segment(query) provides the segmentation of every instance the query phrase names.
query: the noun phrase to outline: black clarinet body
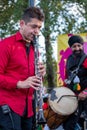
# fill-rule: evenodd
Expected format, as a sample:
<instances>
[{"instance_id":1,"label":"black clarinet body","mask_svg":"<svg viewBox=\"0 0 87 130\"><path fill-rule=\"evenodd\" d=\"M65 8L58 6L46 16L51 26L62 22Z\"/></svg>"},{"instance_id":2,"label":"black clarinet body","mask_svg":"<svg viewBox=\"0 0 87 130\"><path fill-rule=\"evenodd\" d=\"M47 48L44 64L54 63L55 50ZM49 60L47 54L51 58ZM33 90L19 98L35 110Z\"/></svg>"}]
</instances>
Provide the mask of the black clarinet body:
<instances>
[{"instance_id":1,"label":"black clarinet body","mask_svg":"<svg viewBox=\"0 0 87 130\"><path fill-rule=\"evenodd\" d=\"M43 102L42 91L43 83L41 80L41 86L39 90L36 90L36 95L35 93L36 97L35 96L36 100L36 107L37 111L36 112L36 121L37 119L36 123L41 124L45 124L46 122L43 111L42 104L43 106ZM38 74L38 69L39 55L38 45L39 47L38 43L37 39L38 41L38 37L34 36L34 40L33 43L34 47L35 59L35 75L39 75L37 76L41 77L39 73Z\"/></svg>"}]
</instances>

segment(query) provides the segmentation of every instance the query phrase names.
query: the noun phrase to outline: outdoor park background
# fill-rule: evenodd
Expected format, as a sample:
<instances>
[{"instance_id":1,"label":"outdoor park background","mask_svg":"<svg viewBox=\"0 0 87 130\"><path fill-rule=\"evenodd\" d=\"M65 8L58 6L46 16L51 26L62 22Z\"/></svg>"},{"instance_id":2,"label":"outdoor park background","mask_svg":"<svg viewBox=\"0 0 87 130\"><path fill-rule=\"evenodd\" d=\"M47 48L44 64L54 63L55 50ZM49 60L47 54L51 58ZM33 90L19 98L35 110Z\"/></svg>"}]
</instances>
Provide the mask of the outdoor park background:
<instances>
[{"instance_id":1,"label":"outdoor park background","mask_svg":"<svg viewBox=\"0 0 87 130\"><path fill-rule=\"evenodd\" d=\"M58 78L57 82L57 86L62 86L63 84L64 79L65 75L65 69L66 61L68 57L72 52L68 45L68 42L69 34L63 34L65 35L60 35L59 34L57 43L58 47L57 45L58 54L57 55L58 59L57 68L58 68L57 75L57 80ZM80 34L76 34L79 35L84 39L84 51L87 55L87 33L82 33Z\"/></svg>"},{"instance_id":2,"label":"outdoor park background","mask_svg":"<svg viewBox=\"0 0 87 130\"><path fill-rule=\"evenodd\" d=\"M48 89L51 88L58 86L62 83L63 75L64 77L64 73L62 70L60 74L60 71L58 70L59 61L58 61L60 58L60 65L63 61L65 66L65 61L66 59L63 54L67 53L64 47L67 46L67 40L65 42L64 36L70 33L75 34L79 34L86 33L87 31L87 1L85 0L49 0L34 0L36 6L40 7L43 11L45 15L45 20L43 26L41 30L41 34L45 37L43 38L41 38L40 42L40 46L43 42L44 47L41 47L41 53L42 59L44 63L46 66L46 75L43 83ZM19 29L19 25L18 24L21 17L22 11L29 6L29 0L7 0L1 0L0 3L0 38L2 38L2 39L14 33ZM57 40L59 39L60 41L60 37L61 37L65 44L62 43ZM59 48L60 49L61 49L61 53L60 52ZM61 48L60 47L60 42L61 44ZM60 70L62 68L60 67L59 67ZM68 39L68 35L67 37L66 39Z\"/></svg>"}]
</instances>

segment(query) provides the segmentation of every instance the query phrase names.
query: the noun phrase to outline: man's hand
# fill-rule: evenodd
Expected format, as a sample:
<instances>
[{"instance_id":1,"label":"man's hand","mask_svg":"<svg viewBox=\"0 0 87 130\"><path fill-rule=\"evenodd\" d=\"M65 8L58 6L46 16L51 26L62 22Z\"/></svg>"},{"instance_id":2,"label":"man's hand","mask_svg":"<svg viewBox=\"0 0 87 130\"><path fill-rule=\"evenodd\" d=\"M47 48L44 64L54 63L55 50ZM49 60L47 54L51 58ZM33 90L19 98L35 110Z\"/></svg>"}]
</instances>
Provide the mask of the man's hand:
<instances>
[{"instance_id":1,"label":"man's hand","mask_svg":"<svg viewBox=\"0 0 87 130\"><path fill-rule=\"evenodd\" d=\"M41 82L42 78L42 76L43 78L46 73L46 70L44 65L42 64L44 63L38 63L38 74L36 76L32 76L23 81L18 81L17 84L17 88L23 88L21 89L26 88L30 88L31 87L35 89L36 90L40 89L41 85L42 80Z\"/></svg>"},{"instance_id":2,"label":"man's hand","mask_svg":"<svg viewBox=\"0 0 87 130\"><path fill-rule=\"evenodd\" d=\"M38 62L38 74L42 77L44 77L46 73L46 70L44 65L42 65L44 64L40 62L39 64Z\"/></svg>"},{"instance_id":3,"label":"man's hand","mask_svg":"<svg viewBox=\"0 0 87 130\"><path fill-rule=\"evenodd\" d=\"M18 89L22 88L22 89L26 88L30 88L31 87L35 89L36 90L38 90L41 86L41 78L37 76L34 76L30 77L23 81L18 81L17 83L17 87Z\"/></svg>"},{"instance_id":4,"label":"man's hand","mask_svg":"<svg viewBox=\"0 0 87 130\"><path fill-rule=\"evenodd\" d=\"M87 98L87 94L84 94L84 92L82 92L78 95L78 99L81 100L85 100Z\"/></svg>"}]
</instances>

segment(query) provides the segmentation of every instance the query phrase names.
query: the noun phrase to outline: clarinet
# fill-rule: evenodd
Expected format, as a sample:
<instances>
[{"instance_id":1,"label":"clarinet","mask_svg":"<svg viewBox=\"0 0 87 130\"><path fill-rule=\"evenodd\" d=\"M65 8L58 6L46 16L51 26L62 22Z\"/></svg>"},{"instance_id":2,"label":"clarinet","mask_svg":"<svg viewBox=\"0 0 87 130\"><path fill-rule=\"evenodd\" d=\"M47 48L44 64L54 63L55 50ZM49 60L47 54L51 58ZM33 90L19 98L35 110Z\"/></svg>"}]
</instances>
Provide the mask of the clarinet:
<instances>
[{"instance_id":1,"label":"clarinet","mask_svg":"<svg viewBox=\"0 0 87 130\"><path fill-rule=\"evenodd\" d=\"M36 100L37 98L36 104L36 108L38 108L37 112L36 113L36 117L37 123L35 124L45 124L46 122L44 115L42 106L43 104L42 91L43 83L41 79L41 86L39 90L36 90ZM34 47L35 61L35 75L39 75L37 76L41 77L39 73L38 72L38 68L39 56L39 52L38 48L39 44L38 46L38 40L37 42L38 37L36 36L34 36L34 39L33 43Z\"/></svg>"}]
</instances>

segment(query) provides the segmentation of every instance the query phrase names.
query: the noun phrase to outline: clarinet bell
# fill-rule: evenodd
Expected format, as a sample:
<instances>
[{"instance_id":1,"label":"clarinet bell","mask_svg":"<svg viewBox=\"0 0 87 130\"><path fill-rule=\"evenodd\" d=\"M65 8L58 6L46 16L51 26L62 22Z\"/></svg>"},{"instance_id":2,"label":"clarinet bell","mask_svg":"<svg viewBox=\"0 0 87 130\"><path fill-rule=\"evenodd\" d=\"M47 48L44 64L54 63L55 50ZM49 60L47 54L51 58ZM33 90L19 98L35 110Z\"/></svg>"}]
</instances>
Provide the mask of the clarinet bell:
<instances>
[{"instance_id":1,"label":"clarinet bell","mask_svg":"<svg viewBox=\"0 0 87 130\"><path fill-rule=\"evenodd\" d=\"M46 124L46 120L43 114L43 110L41 110L40 112L39 110L38 117L39 115L38 120L38 124Z\"/></svg>"}]
</instances>

